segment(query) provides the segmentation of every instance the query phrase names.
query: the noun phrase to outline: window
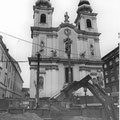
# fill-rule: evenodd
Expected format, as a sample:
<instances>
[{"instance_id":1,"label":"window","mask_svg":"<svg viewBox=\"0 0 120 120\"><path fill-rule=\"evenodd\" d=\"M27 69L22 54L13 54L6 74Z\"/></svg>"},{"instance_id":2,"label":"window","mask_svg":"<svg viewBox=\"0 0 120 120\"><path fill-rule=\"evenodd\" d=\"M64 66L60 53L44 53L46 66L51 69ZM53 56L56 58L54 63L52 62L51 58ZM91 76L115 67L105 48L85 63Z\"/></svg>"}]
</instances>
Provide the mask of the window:
<instances>
[{"instance_id":1,"label":"window","mask_svg":"<svg viewBox=\"0 0 120 120\"><path fill-rule=\"evenodd\" d=\"M115 77L113 75L111 78L111 82L115 81Z\"/></svg>"},{"instance_id":2,"label":"window","mask_svg":"<svg viewBox=\"0 0 120 120\"><path fill-rule=\"evenodd\" d=\"M44 80L43 76L40 76L39 79L39 88L42 89L43 89L44 84Z\"/></svg>"},{"instance_id":3,"label":"window","mask_svg":"<svg viewBox=\"0 0 120 120\"><path fill-rule=\"evenodd\" d=\"M116 69L119 73L119 66L116 66Z\"/></svg>"},{"instance_id":4,"label":"window","mask_svg":"<svg viewBox=\"0 0 120 120\"><path fill-rule=\"evenodd\" d=\"M91 21L92 20L88 19L86 20L87 26L87 28L92 28Z\"/></svg>"},{"instance_id":5,"label":"window","mask_svg":"<svg viewBox=\"0 0 120 120\"><path fill-rule=\"evenodd\" d=\"M10 77L8 80L8 86L7 86L9 89L10 81Z\"/></svg>"},{"instance_id":6,"label":"window","mask_svg":"<svg viewBox=\"0 0 120 120\"><path fill-rule=\"evenodd\" d=\"M10 65L10 73L11 71L11 63Z\"/></svg>"},{"instance_id":7,"label":"window","mask_svg":"<svg viewBox=\"0 0 120 120\"><path fill-rule=\"evenodd\" d=\"M8 86L7 85L7 74L5 74L4 83L4 85Z\"/></svg>"},{"instance_id":8,"label":"window","mask_svg":"<svg viewBox=\"0 0 120 120\"><path fill-rule=\"evenodd\" d=\"M105 71L105 75L108 75L108 73L109 72Z\"/></svg>"},{"instance_id":9,"label":"window","mask_svg":"<svg viewBox=\"0 0 120 120\"><path fill-rule=\"evenodd\" d=\"M110 71L110 73L113 73L113 68L111 68Z\"/></svg>"},{"instance_id":10,"label":"window","mask_svg":"<svg viewBox=\"0 0 120 120\"><path fill-rule=\"evenodd\" d=\"M6 62L6 70L8 67L8 62Z\"/></svg>"},{"instance_id":11,"label":"window","mask_svg":"<svg viewBox=\"0 0 120 120\"><path fill-rule=\"evenodd\" d=\"M1 61L3 61L3 55L5 54L2 53Z\"/></svg>"},{"instance_id":12,"label":"window","mask_svg":"<svg viewBox=\"0 0 120 120\"><path fill-rule=\"evenodd\" d=\"M109 81L107 77L105 81L107 82L105 83L109 83Z\"/></svg>"},{"instance_id":13,"label":"window","mask_svg":"<svg viewBox=\"0 0 120 120\"><path fill-rule=\"evenodd\" d=\"M12 81L11 82L10 88L12 91L13 86Z\"/></svg>"},{"instance_id":14,"label":"window","mask_svg":"<svg viewBox=\"0 0 120 120\"><path fill-rule=\"evenodd\" d=\"M110 60L109 65L112 65L112 61L111 62Z\"/></svg>"},{"instance_id":15,"label":"window","mask_svg":"<svg viewBox=\"0 0 120 120\"><path fill-rule=\"evenodd\" d=\"M45 14L41 14L40 22L42 23L46 23L46 15Z\"/></svg>"},{"instance_id":16,"label":"window","mask_svg":"<svg viewBox=\"0 0 120 120\"><path fill-rule=\"evenodd\" d=\"M115 61L118 62L119 62L119 57L116 57Z\"/></svg>"},{"instance_id":17,"label":"window","mask_svg":"<svg viewBox=\"0 0 120 120\"><path fill-rule=\"evenodd\" d=\"M107 68L107 66L108 65L104 64L104 68Z\"/></svg>"},{"instance_id":18,"label":"window","mask_svg":"<svg viewBox=\"0 0 120 120\"><path fill-rule=\"evenodd\" d=\"M117 92L117 87L116 86L112 86L112 92Z\"/></svg>"}]
</instances>

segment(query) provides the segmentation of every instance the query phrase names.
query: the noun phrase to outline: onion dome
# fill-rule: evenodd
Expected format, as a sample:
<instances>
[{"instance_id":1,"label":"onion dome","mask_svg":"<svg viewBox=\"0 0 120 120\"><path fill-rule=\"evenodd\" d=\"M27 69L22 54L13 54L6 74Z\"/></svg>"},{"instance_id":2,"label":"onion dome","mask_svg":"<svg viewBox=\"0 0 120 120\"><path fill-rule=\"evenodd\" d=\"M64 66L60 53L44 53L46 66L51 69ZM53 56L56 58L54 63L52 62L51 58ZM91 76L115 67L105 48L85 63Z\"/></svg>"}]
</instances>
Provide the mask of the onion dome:
<instances>
[{"instance_id":1,"label":"onion dome","mask_svg":"<svg viewBox=\"0 0 120 120\"><path fill-rule=\"evenodd\" d=\"M51 7L51 5L50 0L39 0L36 2L36 6L41 7Z\"/></svg>"},{"instance_id":2,"label":"onion dome","mask_svg":"<svg viewBox=\"0 0 120 120\"><path fill-rule=\"evenodd\" d=\"M80 0L79 5L78 3L78 8L77 13L82 12L92 12L92 9L88 0Z\"/></svg>"}]
</instances>

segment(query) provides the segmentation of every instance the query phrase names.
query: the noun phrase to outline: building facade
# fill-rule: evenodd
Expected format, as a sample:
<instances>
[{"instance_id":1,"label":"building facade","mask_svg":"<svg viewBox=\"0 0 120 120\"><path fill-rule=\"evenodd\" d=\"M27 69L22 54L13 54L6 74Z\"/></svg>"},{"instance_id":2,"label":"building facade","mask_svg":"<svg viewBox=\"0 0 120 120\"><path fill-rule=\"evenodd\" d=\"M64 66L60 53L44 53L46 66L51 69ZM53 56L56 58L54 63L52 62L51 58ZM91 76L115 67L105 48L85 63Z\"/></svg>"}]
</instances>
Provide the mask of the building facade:
<instances>
[{"instance_id":1,"label":"building facade","mask_svg":"<svg viewBox=\"0 0 120 120\"><path fill-rule=\"evenodd\" d=\"M119 46L117 47L113 50L107 54L103 57L102 58L103 62L104 61L103 67L104 79L105 87L110 89L110 93L114 96L118 96L119 90Z\"/></svg>"},{"instance_id":2,"label":"building facade","mask_svg":"<svg viewBox=\"0 0 120 120\"><path fill-rule=\"evenodd\" d=\"M20 74L21 72L20 66L18 64L10 55L7 48L6 49L6 45L3 43L2 36L0 36L0 99L7 98L16 98L21 97L21 92L23 84L23 81Z\"/></svg>"},{"instance_id":3,"label":"building facade","mask_svg":"<svg viewBox=\"0 0 120 120\"><path fill-rule=\"evenodd\" d=\"M51 4L49 0L38 0L35 4L33 8L34 10L34 26L31 27L31 36L33 40L32 51L32 55L28 58L29 60L31 74L30 72L30 96L31 98L35 98L36 92L37 75L38 60L37 53L40 52L41 57L40 55L39 81L41 86L39 92L39 96L42 97L49 97L53 96L61 91L65 85L69 83L69 78L68 80L69 74L69 66L67 50L68 49L67 42L66 42L69 38L70 42L70 46L69 46L71 50L70 59L71 77L71 81L78 81L82 79L84 77L89 74L94 75L96 75L102 72L102 64L100 50L99 39L100 33L98 33L97 26L97 13L93 13L89 1L85 0L80 0L77 10L77 16L74 24L70 23L68 13L66 12L64 16L65 18L64 22L62 23L57 27L52 27L52 15L54 11L54 9ZM81 91L80 95L84 94L82 89ZM88 90L89 94L92 94L89 92Z\"/></svg>"}]
</instances>

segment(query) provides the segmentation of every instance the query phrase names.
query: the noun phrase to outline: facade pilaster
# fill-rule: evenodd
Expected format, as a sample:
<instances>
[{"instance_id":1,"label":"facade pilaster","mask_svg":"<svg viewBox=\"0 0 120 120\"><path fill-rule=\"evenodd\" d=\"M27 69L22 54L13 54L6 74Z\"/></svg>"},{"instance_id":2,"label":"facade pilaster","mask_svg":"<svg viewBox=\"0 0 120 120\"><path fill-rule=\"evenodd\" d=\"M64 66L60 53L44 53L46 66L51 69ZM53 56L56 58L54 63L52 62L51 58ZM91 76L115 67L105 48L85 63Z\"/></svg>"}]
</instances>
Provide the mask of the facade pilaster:
<instances>
[{"instance_id":1,"label":"facade pilaster","mask_svg":"<svg viewBox=\"0 0 120 120\"><path fill-rule=\"evenodd\" d=\"M51 97L52 95L52 74L50 73L52 73L50 69L49 68L46 72L46 88L45 86L46 90L46 95L47 97Z\"/></svg>"}]
</instances>

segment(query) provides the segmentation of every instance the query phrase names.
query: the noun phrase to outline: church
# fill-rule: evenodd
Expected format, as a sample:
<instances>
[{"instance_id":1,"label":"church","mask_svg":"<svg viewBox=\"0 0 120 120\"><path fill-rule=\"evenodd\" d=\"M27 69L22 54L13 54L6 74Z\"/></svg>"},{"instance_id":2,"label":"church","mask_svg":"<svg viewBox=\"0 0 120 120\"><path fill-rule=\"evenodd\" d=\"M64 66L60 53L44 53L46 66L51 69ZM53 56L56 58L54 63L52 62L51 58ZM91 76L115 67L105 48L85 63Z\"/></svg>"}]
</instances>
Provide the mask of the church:
<instances>
[{"instance_id":1,"label":"church","mask_svg":"<svg viewBox=\"0 0 120 120\"><path fill-rule=\"evenodd\" d=\"M64 16L64 20L59 26L55 27L52 26L52 17L54 10L50 2L50 0L37 0L33 8L34 12L34 24L31 28L31 36L33 40L31 57L27 58L29 59L30 71L30 97L34 99L36 95L37 73L38 61L39 63L39 81L40 85L39 94L40 97L51 97L55 95L61 91L64 87L64 86L73 81L78 81L85 77L85 76L89 74L92 75L96 75L101 73L102 71L102 66L103 62L101 60L100 48L99 39L100 34L97 29L97 13L94 13L90 4L88 0L80 0L76 9L77 16L74 21L74 24L70 23L68 13L66 12ZM69 40L70 41L69 46L70 52L67 47L67 40ZM79 94L79 95L83 95L84 90L81 90ZM40 53L40 59L38 59L37 54ZM92 95L90 92L87 94ZM69 71L71 74L69 75ZM69 81L69 76L70 80L72 81Z\"/></svg>"}]
</instances>

